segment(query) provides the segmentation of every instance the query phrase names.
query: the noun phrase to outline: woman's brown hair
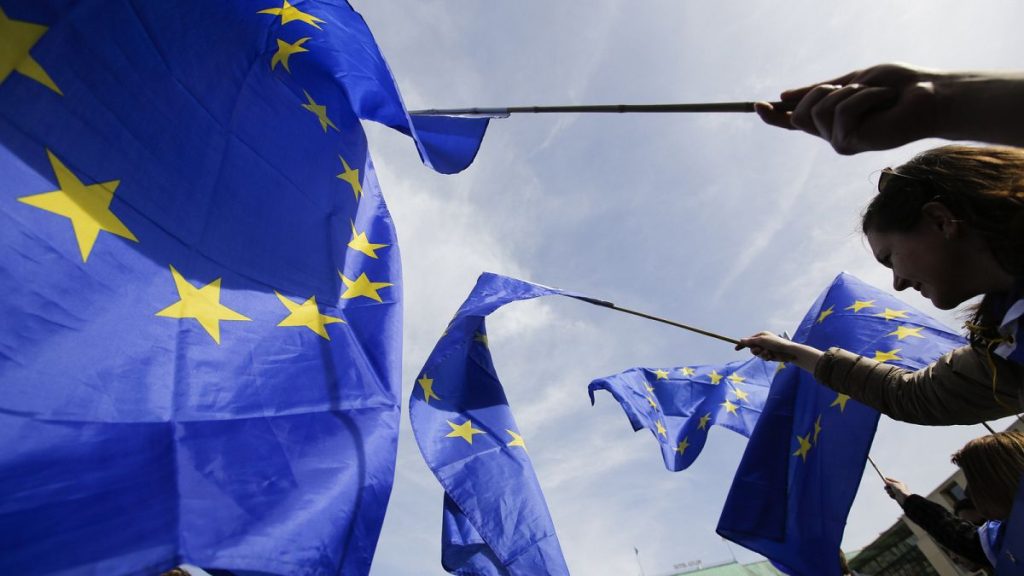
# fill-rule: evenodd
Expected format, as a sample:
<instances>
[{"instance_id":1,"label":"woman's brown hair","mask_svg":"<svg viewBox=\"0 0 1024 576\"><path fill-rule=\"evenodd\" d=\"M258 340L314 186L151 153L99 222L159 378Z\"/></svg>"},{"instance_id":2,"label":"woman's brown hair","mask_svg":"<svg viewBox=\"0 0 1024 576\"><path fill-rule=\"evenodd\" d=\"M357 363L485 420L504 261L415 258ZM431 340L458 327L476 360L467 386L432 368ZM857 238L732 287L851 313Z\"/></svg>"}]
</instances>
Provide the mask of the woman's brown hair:
<instances>
[{"instance_id":1,"label":"woman's brown hair","mask_svg":"<svg viewBox=\"0 0 1024 576\"><path fill-rule=\"evenodd\" d=\"M1024 149L1007 147L948 145L923 152L897 168L884 171L879 182L879 190L862 215L862 232L908 232L917 226L922 216L922 207L929 202L938 202L944 205L961 221L984 240L1001 266L1018 279L1018 288L1024 276ZM971 333L972 343L984 344L987 338L997 337L995 330L1006 311L1001 309L1008 295L988 295L974 311L972 323L982 328Z\"/></svg>"},{"instance_id":2,"label":"woman's brown hair","mask_svg":"<svg viewBox=\"0 0 1024 576\"><path fill-rule=\"evenodd\" d=\"M963 470L971 496L978 510L984 514L997 517L988 519L1005 520L1009 515L1020 480L1024 472L1024 434L1012 431L993 434L973 439L952 456L952 462Z\"/></svg>"}]
</instances>

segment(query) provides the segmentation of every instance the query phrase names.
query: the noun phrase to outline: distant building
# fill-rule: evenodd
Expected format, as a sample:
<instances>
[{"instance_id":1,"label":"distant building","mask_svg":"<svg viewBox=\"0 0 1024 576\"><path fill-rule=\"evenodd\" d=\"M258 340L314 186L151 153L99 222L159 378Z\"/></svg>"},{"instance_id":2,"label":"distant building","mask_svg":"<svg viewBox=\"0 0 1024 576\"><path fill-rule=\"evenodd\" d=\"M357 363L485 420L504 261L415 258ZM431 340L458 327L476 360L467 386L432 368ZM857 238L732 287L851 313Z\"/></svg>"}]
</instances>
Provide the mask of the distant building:
<instances>
[{"instance_id":1,"label":"distant building","mask_svg":"<svg viewBox=\"0 0 1024 576\"><path fill-rule=\"evenodd\" d=\"M670 573L671 576L778 576L783 574L777 570L766 560L756 562L747 564L743 564L733 561L702 567L698 564L698 566L693 568L686 568L686 571Z\"/></svg>"},{"instance_id":2,"label":"distant building","mask_svg":"<svg viewBox=\"0 0 1024 576\"><path fill-rule=\"evenodd\" d=\"M784 576L784 574L773 567L769 561L763 560L746 564L742 564L733 561L702 567L689 568L685 571L672 573L667 576ZM858 557L858 551L846 552L848 559L852 559Z\"/></svg>"}]
</instances>

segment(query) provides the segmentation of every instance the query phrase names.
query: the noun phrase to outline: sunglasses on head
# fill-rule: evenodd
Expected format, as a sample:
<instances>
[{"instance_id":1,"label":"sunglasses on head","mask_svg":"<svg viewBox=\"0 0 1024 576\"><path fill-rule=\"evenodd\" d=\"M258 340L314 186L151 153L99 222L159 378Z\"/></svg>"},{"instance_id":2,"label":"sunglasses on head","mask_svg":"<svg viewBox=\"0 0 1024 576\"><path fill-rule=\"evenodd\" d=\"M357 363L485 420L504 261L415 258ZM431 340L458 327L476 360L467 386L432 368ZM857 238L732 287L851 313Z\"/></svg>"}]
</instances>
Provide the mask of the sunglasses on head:
<instances>
[{"instance_id":1,"label":"sunglasses on head","mask_svg":"<svg viewBox=\"0 0 1024 576\"><path fill-rule=\"evenodd\" d=\"M879 178L877 187L879 192L881 192L891 185L904 185L910 181L919 180L916 178L898 173L890 167L882 168Z\"/></svg>"}]
</instances>

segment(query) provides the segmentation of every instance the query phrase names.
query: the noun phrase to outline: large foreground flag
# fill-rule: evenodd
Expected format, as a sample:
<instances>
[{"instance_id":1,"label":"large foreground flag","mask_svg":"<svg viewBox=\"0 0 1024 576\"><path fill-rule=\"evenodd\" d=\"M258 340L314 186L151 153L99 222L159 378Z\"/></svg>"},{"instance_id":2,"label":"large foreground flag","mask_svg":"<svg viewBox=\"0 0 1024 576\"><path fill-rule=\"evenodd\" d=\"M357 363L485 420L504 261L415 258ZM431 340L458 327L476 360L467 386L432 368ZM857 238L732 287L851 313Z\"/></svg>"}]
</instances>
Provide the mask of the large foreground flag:
<instances>
[{"instance_id":1,"label":"large foreground flag","mask_svg":"<svg viewBox=\"0 0 1024 576\"><path fill-rule=\"evenodd\" d=\"M155 573L183 561L207 567L289 574L364 574L369 568L392 485L399 415L401 276L393 225L380 193L359 117L377 120L415 136L425 162L444 172L456 171L472 160L484 122L431 117L421 125L407 117L391 76L362 18L343 2L106 0L3 0L0 6L0 335L0 571L6 574Z\"/></svg>"},{"instance_id":2,"label":"large foreground flag","mask_svg":"<svg viewBox=\"0 0 1024 576\"><path fill-rule=\"evenodd\" d=\"M761 416L747 446L728 495L718 527L719 534L769 558L777 567L789 574L805 576L839 576L839 550L848 514L858 488L880 413L816 383L813 376L795 366L787 366L775 377ZM938 322L889 295L845 273L839 275L812 306L793 339L823 350L834 346L910 369L923 367L946 352L965 343L963 339Z\"/></svg>"},{"instance_id":3,"label":"large foreground flag","mask_svg":"<svg viewBox=\"0 0 1024 576\"><path fill-rule=\"evenodd\" d=\"M762 411L772 379L779 364L753 358L719 365L656 368L633 368L617 374L595 380L588 386L592 404L595 390L607 390L621 404L634 430L649 429L659 443L666 468L675 472L688 468L701 453L712 425L719 425L749 438Z\"/></svg>"},{"instance_id":4,"label":"large foreground flag","mask_svg":"<svg viewBox=\"0 0 1024 576\"><path fill-rule=\"evenodd\" d=\"M485 317L505 304L545 296L571 293L485 272L458 311L418 375L410 401L410 421L424 459L445 490L442 542L442 566L451 573L489 575L556 575L568 573L548 509L527 452L527 441L517 426L492 362L484 323Z\"/></svg>"}]
</instances>

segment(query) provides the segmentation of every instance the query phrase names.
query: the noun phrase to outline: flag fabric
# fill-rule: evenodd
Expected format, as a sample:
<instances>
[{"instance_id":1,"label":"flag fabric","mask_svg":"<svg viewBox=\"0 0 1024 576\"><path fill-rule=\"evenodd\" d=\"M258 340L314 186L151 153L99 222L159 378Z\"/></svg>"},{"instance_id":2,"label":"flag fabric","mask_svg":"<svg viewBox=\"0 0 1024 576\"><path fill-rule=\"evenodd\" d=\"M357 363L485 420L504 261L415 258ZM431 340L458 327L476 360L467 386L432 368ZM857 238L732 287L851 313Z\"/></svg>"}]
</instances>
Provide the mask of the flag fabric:
<instances>
[{"instance_id":1,"label":"flag fabric","mask_svg":"<svg viewBox=\"0 0 1024 576\"><path fill-rule=\"evenodd\" d=\"M711 425L719 425L749 438L761 412L778 364L755 358L720 365L688 366L662 368L635 368L591 382L588 391L593 405L595 390L607 390L620 403L634 430L649 429L659 443L666 468L675 472L688 468L702 452Z\"/></svg>"},{"instance_id":2,"label":"flag fabric","mask_svg":"<svg viewBox=\"0 0 1024 576\"><path fill-rule=\"evenodd\" d=\"M527 443L514 419L491 359L484 318L505 304L545 296L571 293L485 272L457 312L418 375L410 400L410 421L423 457L445 490L442 542L442 566L453 574L502 575L560 575L568 572L547 506L527 452Z\"/></svg>"},{"instance_id":3,"label":"flag fabric","mask_svg":"<svg viewBox=\"0 0 1024 576\"><path fill-rule=\"evenodd\" d=\"M1010 516L1002 525L1003 530L1001 540L994 548L995 553L998 557L996 564L996 572L998 576L1024 576L1024 482L1020 483L1016 494Z\"/></svg>"},{"instance_id":4,"label":"flag fabric","mask_svg":"<svg viewBox=\"0 0 1024 576\"><path fill-rule=\"evenodd\" d=\"M718 524L718 534L767 557L788 575L840 575L839 551L846 520L861 479L880 413L816 382L810 373L789 365L775 377L760 418L742 457ZM909 369L919 369L948 351L965 343L964 339L936 321L887 294L843 272L824 291L803 320L793 339L822 350L834 346Z\"/></svg>"},{"instance_id":5,"label":"flag fabric","mask_svg":"<svg viewBox=\"0 0 1024 576\"><path fill-rule=\"evenodd\" d=\"M179 563L281 574L366 574L374 553L393 479L400 409L401 271L393 224L378 185L359 117L376 120L415 136L426 163L449 172L471 161L485 123L431 117L422 126L406 117L395 84L362 18L345 3L324 1L4 0L0 5L0 315L5 323L0 338L0 570L6 574L155 573Z\"/></svg>"}]
</instances>

